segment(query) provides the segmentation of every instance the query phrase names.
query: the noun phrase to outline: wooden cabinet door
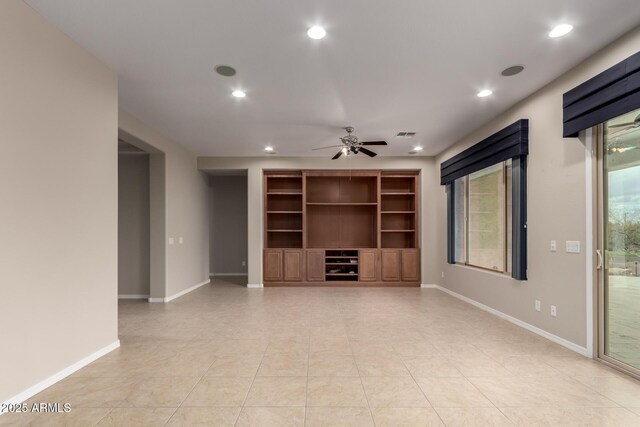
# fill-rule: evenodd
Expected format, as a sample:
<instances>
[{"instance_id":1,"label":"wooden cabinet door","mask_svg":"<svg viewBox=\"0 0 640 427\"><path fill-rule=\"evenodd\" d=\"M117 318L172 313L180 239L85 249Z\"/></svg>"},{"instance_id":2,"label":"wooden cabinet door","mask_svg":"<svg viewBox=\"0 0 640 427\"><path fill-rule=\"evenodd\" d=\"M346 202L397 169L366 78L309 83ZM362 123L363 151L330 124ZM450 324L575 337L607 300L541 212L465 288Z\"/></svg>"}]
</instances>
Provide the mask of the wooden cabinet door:
<instances>
[{"instance_id":1,"label":"wooden cabinet door","mask_svg":"<svg viewBox=\"0 0 640 427\"><path fill-rule=\"evenodd\" d=\"M325 254L323 250L306 250L306 266L307 280L316 282L325 280Z\"/></svg>"},{"instance_id":2,"label":"wooden cabinet door","mask_svg":"<svg viewBox=\"0 0 640 427\"><path fill-rule=\"evenodd\" d=\"M382 249L381 252L382 280L385 281L401 281L401 251L398 249Z\"/></svg>"},{"instance_id":3,"label":"wooden cabinet door","mask_svg":"<svg viewBox=\"0 0 640 427\"><path fill-rule=\"evenodd\" d=\"M420 258L418 249L402 249L402 281L420 281Z\"/></svg>"},{"instance_id":4,"label":"wooden cabinet door","mask_svg":"<svg viewBox=\"0 0 640 427\"><path fill-rule=\"evenodd\" d=\"M359 281L376 281L378 276L377 271L377 250L359 250Z\"/></svg>"},{"instance_id":5,"label":"wooden cabinet door","mask_svg":"<svg viewBox=\"0 0 640 427\"><path fill-rule=\"evenodd\" d=\"M283 278L283 254L282 250L274 249L265 249L264 252L264 281L281 281Z\"/></svg>"},{"instance_id":6,"label":"wooden cabinet door","mask_svg":"<svg viewBox=\"0 0 640 427\"><path fill-rule=\"evenodd\" d=\"M284 249L284 281L296 281L301 282L303 279L303 251L300 249Z\"/></svg>"}]
</instances>

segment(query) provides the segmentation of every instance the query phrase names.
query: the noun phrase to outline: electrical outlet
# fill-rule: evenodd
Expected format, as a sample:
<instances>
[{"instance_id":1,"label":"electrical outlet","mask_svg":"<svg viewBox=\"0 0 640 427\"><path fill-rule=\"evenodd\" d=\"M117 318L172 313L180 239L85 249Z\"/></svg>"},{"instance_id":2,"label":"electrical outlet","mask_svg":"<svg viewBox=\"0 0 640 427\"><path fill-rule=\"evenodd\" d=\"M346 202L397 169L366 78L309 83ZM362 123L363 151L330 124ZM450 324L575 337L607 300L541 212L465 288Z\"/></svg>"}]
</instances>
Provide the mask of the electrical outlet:
<instances>
[{"instance_id":1,"label":"electrical outlet","mask_svg":"<svg viewBox=\"0 0 640 427\"><path fill-rule=\"evenodd\" d=\"M183 244L183 237L179 237L178 242L180 243L178 244Z\"/></svg>"},{"instance_id":2,"label":"electrical outlet","mask_svg":"<svg viewBox=\"0 0 640 427\"><path fill-rule=\"evenodd\" d=\"M556 240L551 240L550 243L550 251L552 252L556 252L557 250L557 244Z\"/></svg>"},{"instance_id":3,"label":"electrical outlet","mask_svg":"<svg viewBox=\"0 0 640 427\"><path fill-rule=\"evenodd\" d=\"M550 313L552 317L556 317L557 315L557 309L555 305L551 305L550 308Z\"/></svg>"},{"instance_id":4,"label":"electrical outlet","mask_svg":"<svg viewBox=\"0 0 640 427\"><path fill-rule=\"evenodd\" d=\"M174 239L173 237L169 237L168 240L169 245L173 245L174 243Z\"/></svg>"},{"instance_id":5,"label":"electrical outlet","mask_svg":"<svg viewBox=\"0 0 640 427\"><path fill-rule=\"evenodd\" d=\"M445 273L443 272L441 272L441 277L444 278L445 277Z\"/></svg>"},{"instance_id":6,"label":"electrical outlet","mask_svg":"<svg viewBox=\"0 0 640 427\"><path fill-rule=\"evenodd\" d=\"M541 301L539 300L535 300L535 310L538 312L542 311L541 310Z\"/></svg>"}]
</instances>

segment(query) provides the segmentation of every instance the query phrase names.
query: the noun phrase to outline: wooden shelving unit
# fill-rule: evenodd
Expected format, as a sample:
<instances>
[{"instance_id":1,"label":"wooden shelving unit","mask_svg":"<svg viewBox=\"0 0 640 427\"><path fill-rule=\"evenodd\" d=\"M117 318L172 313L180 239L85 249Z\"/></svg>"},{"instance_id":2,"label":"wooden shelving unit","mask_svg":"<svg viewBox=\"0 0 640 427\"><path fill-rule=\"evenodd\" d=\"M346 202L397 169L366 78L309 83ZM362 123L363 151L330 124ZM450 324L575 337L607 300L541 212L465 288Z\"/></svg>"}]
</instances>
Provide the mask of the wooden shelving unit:
<instances>
[{"instance_id":1,"label":"wooden shelving unit","mask_svg":"<svg viewBox=\"0 0 640 427\"><path fill-rule=\"evenodd\" d=\"M343 170L307 170L303 171L264 171L264 240L265 244L264 263L264 282L266 286L419 286L419 192L417 171Z\"/></svg>"},{"instance_id":2,"label":"wooden shelving unit","mask_svg":"<svg viewBox=\"0 0 640 427\"><path fill-rule=\"evenodd\" d=\"M383 171L381 177L381 248L417 248L418 240L417 226L418 222L417 183L417 176L394 173L387 173Z\"/></svg>"},{"instance_id":3,"label":"wooden shelving unit","mask_svg":"<svg viewBox=\"0 0 640 427\"><path fill-rule=\"evenodd\" d=\"M303 248L303 181L301 172L265 174L264 186L265 190L265 242L267 248Z\"/></svg>"}]
</instances>

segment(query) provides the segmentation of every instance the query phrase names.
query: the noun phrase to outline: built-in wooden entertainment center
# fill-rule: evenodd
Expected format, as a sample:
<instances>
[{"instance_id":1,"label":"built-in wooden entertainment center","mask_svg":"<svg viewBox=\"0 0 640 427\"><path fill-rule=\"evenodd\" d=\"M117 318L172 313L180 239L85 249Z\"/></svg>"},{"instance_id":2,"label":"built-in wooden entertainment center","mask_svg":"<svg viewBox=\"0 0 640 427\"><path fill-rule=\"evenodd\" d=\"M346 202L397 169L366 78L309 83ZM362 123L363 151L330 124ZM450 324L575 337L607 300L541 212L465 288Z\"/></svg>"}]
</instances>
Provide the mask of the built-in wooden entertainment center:
<instances>
[{"instance_id":1,"label":"built-in wooden entertainment center","mask_svg":"<svg viewBox=\"0 0 640 427\"><path fill-rule=\"evenodd\" d=\"M420 286L419 211L419 171L361 170L310 170L294 171L264 171L264 286Z\"/></svg>"}]
</instances>

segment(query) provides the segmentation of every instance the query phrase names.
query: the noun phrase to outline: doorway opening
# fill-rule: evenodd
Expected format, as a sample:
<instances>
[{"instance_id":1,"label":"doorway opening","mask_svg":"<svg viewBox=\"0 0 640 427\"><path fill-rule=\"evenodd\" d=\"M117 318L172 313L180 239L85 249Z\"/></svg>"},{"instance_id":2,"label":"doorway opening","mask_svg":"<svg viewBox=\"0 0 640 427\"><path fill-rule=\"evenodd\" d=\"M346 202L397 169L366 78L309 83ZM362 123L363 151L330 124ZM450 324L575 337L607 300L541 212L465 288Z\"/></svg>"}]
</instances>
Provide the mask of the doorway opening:
<instances>
[{"instance_id":1,"label":"doorway opening","mask_svg":"<svg viewBox=\"0 0 640 427\"><path fill-rule=\"evenodd\" d=\"M218 170L209 174L210 230L210 273L213 285L246 286L248 282L248 210L247 195L248 177L247 170Z\"/></svg>"},{"instance_id":2,"label":"doorway opening","mask_svg":"<svg viewBox=\"0 0 640 427\"><path fill-rule=\"evenodd\" d=\"M150 164L149 153L122 140L118 140L118 299L148 299L150 295Z\"/></svg>"},{"instance_id":3,"label":"doorway opening","mask_svg":"<svg viewBox=\"0 0 640 427\"><path fill-rule=\"evenodd\" d=\"M146 171L146 183L140 183L144 178L143 173L138 169L134 172L128 171L137 182L129 182L125 173L121 181L119 170L119 222L133 222L121 216L121 207L123 215L130 212L120 206L123 201L120 192L137 194L136 207L130 208L142 213L143 205L146 205L146 214L136 223L138 236L138 259L149 260L143 267L139 267L137 275L123 269L135 262L124 258L131 250L124 244L130 237L125 233L121 233L121 228L119 224L119 289L118 293L120 297L140 299L147 298L149 302L162 302L167 295L166 274L167 250L166 241L166 166L165 153L147 143L124 131L118 130L118 145L119 165L121 159L127 163L143 163ZM137 278L137 286L139 290L134 293L127 293L131 287L123 282L121 291L121 267L122 269L122 278L129 277ZM128 188L130 184L136 186L144 186L135 192ZM142 282L141 277L145 277L146 283ZM127 159L132 156L137 159ZM147 158L143 162L140 158ZM148 250L148 255L143 253ZM146 236L146 242L142 239Z\"/></svg>"}]
</instances>

